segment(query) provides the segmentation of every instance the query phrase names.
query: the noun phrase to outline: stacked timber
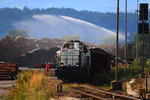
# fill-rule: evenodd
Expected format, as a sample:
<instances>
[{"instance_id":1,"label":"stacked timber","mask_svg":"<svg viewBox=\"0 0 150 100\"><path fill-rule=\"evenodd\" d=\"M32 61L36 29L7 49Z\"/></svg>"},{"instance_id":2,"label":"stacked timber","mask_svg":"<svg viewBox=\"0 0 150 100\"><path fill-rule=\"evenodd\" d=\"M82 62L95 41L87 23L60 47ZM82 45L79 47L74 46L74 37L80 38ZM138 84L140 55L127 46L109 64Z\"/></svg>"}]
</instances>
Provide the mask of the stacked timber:
<instances>
[{"instance_id":1,"label":"stacked timber","mask_svg":"<svg viewBox=\"0 0 150 100\"><path fill-rule=\"evenodd\" d=\"M17 73L18 73L18 64L17 63L5 62L0 62L0 79L3 78L15 78Z\"/></svg>"}]
</instances>

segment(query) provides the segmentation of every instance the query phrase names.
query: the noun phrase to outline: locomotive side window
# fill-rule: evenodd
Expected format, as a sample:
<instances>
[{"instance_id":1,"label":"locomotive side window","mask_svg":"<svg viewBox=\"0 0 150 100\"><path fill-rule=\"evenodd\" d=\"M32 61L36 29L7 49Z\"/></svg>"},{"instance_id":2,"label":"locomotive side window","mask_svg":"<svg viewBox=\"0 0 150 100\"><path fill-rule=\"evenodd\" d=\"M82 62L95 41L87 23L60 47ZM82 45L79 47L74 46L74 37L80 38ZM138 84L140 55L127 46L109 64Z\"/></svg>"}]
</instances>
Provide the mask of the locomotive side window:
<instances>
[{"instance_id":1,"label":"locomotive side window","mask_svg":"<svg viewBox=\"0 0 150 100\"><path fill-rule=\"evenodd\" d=\"M69 44L67 43L65 43L62 48L63 49L67 49Z\"/></svg>"}]
</instances>

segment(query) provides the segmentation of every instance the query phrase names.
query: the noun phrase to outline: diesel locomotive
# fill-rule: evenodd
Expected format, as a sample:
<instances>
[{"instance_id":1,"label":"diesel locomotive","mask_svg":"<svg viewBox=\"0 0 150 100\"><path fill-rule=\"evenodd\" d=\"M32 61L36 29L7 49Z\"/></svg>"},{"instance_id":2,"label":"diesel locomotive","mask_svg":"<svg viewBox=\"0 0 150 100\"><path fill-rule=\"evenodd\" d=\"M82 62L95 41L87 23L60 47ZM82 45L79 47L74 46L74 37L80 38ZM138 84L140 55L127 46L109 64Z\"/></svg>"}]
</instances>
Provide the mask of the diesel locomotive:
<instances>
[{"instance_id":1,"label":"diesel locomotive","mask_svg":"<svg viewBox=\"0 0 150 100\"><path fill-rule=\"evenodd\" d=\"M89 80L95 74L100 72L103 71L107 72L108 71L110 66L109 55L106 51L102 50L103 49L95 48L89 49L89 47L84 43L80 41L76 40L72 40L63 44L63 45L60 50L56 52L56 67L57 65L56 73L57 77L63 80L73 81L77 81L81 80L81 81L85 80Z\"/></svg>"}]
</instances>

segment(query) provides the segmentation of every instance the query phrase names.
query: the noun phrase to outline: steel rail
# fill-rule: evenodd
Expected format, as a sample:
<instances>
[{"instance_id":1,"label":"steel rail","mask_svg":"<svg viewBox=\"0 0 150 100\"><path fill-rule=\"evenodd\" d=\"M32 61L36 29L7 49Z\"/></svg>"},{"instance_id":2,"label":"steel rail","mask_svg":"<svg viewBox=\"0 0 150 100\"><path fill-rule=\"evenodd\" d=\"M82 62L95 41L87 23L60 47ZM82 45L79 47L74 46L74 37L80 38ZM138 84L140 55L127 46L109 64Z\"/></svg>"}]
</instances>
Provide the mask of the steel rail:
<instances>
[{"instance_id":1,"label":"steel rail","mask_svg":"<svg viewBox=\"0 0 150 100\"><path fill-rule=\"evenodd\" d=\"M101 97L91 93L87 93L87 92L75 89L72 89L73 91L78 93L81 94L86 95L86 96L94 98L100 100L108 100L108 99Z\"/></svg>"},{"instance_id":2,"label":"steel rail","mask_svg":"<svg viewBox=\"0 0 150 100\"><path fill-rule=\"evenodd\" d=\"M78 93L80 93L84 95L89 96L93 98L95 98L99 100L109 100L111 98L115 99L116 98L122 99L125 100L142 100L140 99L135 97L131 97L126 95L122 95L115 93L110 92L98 89L90 88L79 86L75 88L72 88L72 90ZM106 97L103 97L104 93ZM91 92L88 91L91 90Z\"/></svg>"}]
</instances>

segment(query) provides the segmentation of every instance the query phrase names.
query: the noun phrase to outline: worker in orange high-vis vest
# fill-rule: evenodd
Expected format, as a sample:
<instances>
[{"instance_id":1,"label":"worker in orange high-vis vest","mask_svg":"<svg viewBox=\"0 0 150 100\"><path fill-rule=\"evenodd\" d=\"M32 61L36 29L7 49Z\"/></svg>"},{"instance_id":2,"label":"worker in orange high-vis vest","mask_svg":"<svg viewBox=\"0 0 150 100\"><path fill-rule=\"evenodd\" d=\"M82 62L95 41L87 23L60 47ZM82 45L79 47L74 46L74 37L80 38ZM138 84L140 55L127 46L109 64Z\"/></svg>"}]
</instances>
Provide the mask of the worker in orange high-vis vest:
<instances>
[{"instance_id":1,"label":"worker in orange high-vis vest","mask_svg":"<svg viewBox=\"0 0 150 100\"><path fill-rule=\"evenodd\" d=\"M49 75L49 72L50 66L47 62L46 64L46 74Z\"/></svg>"}]
</instances>

